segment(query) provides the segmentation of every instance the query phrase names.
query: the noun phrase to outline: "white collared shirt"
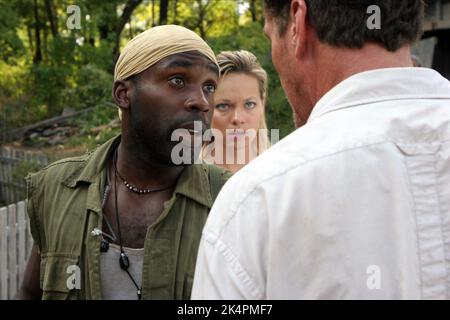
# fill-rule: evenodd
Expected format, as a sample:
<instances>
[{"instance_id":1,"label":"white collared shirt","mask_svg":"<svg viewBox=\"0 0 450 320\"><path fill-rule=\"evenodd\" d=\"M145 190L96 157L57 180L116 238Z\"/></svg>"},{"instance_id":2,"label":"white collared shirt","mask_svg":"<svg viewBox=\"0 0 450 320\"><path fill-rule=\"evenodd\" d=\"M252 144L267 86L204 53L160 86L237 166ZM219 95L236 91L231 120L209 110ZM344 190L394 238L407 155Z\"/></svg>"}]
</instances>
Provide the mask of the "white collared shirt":
<instances>
[{"instance_id":1,"label":"white collared shirt","mask_svg":"<svg viewBox=\"0 0 450 320\"><path fill-rule=\"evenodd\" d=\"M192 295L193 299L444 299L450 299L450 82L433 70L422 68L391 68L364 72L350 77L331 90L317 103L307 123L274 146L237 173L222 189L209 215L200 245Z\"/></svg>"}]
</instances>

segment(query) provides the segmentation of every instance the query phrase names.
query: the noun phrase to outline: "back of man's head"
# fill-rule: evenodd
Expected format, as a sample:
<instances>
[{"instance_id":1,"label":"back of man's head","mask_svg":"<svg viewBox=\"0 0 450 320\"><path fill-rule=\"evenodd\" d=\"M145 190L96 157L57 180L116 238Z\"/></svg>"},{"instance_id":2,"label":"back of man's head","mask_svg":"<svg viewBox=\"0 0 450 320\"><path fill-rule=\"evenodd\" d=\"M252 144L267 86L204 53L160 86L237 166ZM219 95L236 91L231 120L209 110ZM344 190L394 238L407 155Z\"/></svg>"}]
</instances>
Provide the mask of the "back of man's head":
<instances>
[{"instance_id":1,"label":"back of man's head","mask_svg":"<svg viewBox=\"0 0 450 320\"><path fill-rule=\"evenodd\" d=\"M315 30L320 41L336 47L361 48L366 43L370 42L379 44L387 50L393 52L405 45L410 44L417 40L421 32L424 8L424 0L305 0L308 8L308 22ZM286 31L289 21L291 0L264 0L266 10L276 21L279 34L283 35ZM369 25L371 14L376 14L379 8L380 28L373 28ZM373 12L372 8L377 8Z\"/></svg>"}]
</instances>

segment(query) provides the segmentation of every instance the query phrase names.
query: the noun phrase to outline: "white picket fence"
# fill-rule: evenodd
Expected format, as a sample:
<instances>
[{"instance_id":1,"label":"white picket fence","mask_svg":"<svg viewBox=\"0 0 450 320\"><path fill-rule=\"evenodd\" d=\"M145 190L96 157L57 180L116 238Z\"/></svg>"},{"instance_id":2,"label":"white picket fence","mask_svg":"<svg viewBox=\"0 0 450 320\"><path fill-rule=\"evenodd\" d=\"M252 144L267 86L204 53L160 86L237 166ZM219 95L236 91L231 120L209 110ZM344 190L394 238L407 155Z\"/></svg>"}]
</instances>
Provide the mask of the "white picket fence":
<instances>
[{"instance_id":1,"label":"white picket fence","mask_svg":"<svg viewBox=\"0 0 450 320\"><path fill-rule=\"evenodd\" d=\"M19 203L0 208L0 300L7 300L13 298L20 285L27 261L32 248L33 242L29 228L28 218L26 212L26 200Z\"/></svg>"}]
</instances>

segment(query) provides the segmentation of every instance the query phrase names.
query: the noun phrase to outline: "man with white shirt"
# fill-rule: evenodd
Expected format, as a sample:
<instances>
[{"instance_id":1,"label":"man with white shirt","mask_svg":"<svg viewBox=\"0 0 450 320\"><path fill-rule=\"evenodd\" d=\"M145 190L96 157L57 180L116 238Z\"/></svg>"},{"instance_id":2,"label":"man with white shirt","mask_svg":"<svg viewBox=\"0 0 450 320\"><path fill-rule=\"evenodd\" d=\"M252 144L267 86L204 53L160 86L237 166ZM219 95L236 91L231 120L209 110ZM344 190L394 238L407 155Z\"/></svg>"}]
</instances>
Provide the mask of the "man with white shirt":
<instances>
[{"instance_id":1,"label":"man with white shirt","mask_svg":"<svg viewBox=\"0 0 450 320\"><path fill-rule=\"evenodd\" d=\"M295 115L298 129L240 171L225 185L213 207L204 230L198 254L192 299L450 299L450 82L433 70L411 67L410 46L420 34L424 3L420 0L367 0L351 1L329 0L265 0L265 32L272 42L272 58Z\"/></svg>"}]
</instances>

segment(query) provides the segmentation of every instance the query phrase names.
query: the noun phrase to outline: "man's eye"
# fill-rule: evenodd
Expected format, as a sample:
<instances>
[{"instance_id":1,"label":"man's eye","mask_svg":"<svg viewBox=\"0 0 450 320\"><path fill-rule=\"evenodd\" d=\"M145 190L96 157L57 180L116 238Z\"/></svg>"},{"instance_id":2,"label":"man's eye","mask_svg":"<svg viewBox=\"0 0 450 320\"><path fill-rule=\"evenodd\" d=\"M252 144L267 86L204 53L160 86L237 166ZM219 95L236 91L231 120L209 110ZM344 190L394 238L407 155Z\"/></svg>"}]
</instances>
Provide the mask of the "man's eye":
<instances>
[{"instance_id":1,"label":"man's eye","mask_svg":"<svg viewBox=\"0 0 450 320\"><path fill-rule=\"evenodd\" d=\"M256 103L254 102L248 101L250 102L246 102L245 105L245 107L248 109L252 109L256 107Z\"/></svg>"},{"instance_id":2,"label":"man's eye","mask_svg":"<svg viewBox=\"0 0 450 320\"><path fill-rule=\"evenodd\" d=\"M225 111L227 110L229 106L226 104L217 104L215 108L221 111Z\"/></svg>"},{"instance_id":3,"label":"man's eye","mask_svg":"<svg viewBox=\"0 0 450 320\"><path fill-rule=\"evenodd\" d=\"M214 93L216 89L216 86L212 84L209 84L205 86L205 90L210 93Z\"/></svg>"},{"instance_id":4,"label":"man's eye","mask_svg":"<svg viewBox=\"0 0 450 320\"><path fill-rule=\"evenodd\" d=\"M184 85L184 82L182 78L176 77L175 78L169 79L169 82L174 85L178 87L180 87Z\"/></svg>"}]
</instances>

